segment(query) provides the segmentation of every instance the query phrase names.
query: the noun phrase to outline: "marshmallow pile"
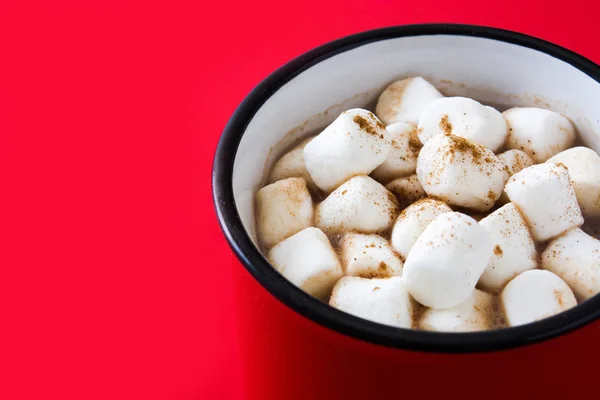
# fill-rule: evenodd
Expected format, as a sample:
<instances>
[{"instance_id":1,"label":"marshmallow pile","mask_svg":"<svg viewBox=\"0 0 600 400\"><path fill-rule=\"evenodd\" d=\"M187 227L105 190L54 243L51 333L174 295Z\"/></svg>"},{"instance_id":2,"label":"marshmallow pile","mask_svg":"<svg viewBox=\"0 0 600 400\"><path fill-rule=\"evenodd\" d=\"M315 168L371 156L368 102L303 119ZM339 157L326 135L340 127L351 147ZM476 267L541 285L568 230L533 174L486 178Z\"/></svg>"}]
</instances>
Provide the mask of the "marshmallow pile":
<instances>
[{"instance_id":1,"label":"marshmallow pile","mask_svg":"<svg viewBox=\"0 0 600 400\"><path fill-rule=\"evenodd\" d=\"M298 288L344 312L369 321L397 327L443 332L471 332L527 324L564 312L600 292L600 241L587 233L584 219L600 218L600 156L588 147L572 147L576 140L576 130L569 120L555 111L531 107L517 107L502 112L466 97L446 97L422 77L411 77L394 82L381 93L374 113L360 108L346 110L321 132L300 142L277 161L267 178L268 184L256 192L255 211L259 245L275 269Z\"/></svg>"}]
</instances>

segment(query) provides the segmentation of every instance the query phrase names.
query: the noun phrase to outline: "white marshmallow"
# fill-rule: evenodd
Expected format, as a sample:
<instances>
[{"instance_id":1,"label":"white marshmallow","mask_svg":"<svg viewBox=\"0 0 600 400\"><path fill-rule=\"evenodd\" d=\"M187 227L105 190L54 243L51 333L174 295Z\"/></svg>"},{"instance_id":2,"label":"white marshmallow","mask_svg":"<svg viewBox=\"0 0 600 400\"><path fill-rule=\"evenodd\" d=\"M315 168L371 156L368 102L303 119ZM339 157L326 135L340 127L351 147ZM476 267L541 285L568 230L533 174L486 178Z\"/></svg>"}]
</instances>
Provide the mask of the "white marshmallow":
<instances>
[{"instance_id":1,"label":"white marshmallow","mask_svg":"<svg viewBox=\"0 0 600 400\"><path fill-rule=\"evenodd\" d=\"M600 241L588 235L579 228L574 228L563 235L552 241L542 254L542 267L560 276L570 287L580 301L586 300L600 292Z\"/></svg>"},{"instance_id":2,"label":"white marshmallow","mask_svg":"<svg viewBox=\"0 0 600 400\"><path fill-rule=\"evenodd\" d=\"M443 202L432 199L422 199L411 205L402 211L396 221L392 232L391 241L394 248L403 259L406 259L411 249L419 237L432 220L439 215L448 212L452 212L452 209Z\"/></svg>"},{"instance_id":3,"label":"white marshmallow","mask_svg":"<svg viewBox=\"0 0 600 400\"><path fill-rule=\"evenodd\" d=\"M529 167L511 177L505 187L505 191L510 200L517 206L531 230L535 239L539 241L545 241L559 235L569 229L583 224L583 218L576 197L572 182L567 169L563 164L545 163Z\"/></svg>"},{"instance_id":4,"label":"white marshmallow","mask_svg":"<svg viewBox=\"0 0 600 400\"><path fill-rule=\"evenodd\" d=\"M329 304L337 309L364 319L383 324L404 328L411 328L413 319L413 302L404 286L403 277L396 277L380 279L368 279L357 277L342 277L335 286Z\"/></svg>"},{"instance_id":5,"label":"white marshmallow","mask_svg":"<svg viewBox=\"0 0 600 400\"><path fill-rule=\"evenodd\" d=\"M342 256L345 274L349 276L357 276L367 278L383 278L393 276L402 276L403 263L385 238L374 234L370 234L346 233L341 241Z\"/></svg>"},{"instance_id":6,"label":"white marshmallow","mask_svg":"<svg viewBox=\"0 0 600 400\"><path fill-rule=\"evenodd\" d=\"M543 270L530 270L521 274L509 282L502 292L501 299L509 326L518 326L550 317L577 305L573 292L561 278L551 272Z\"/></svg>"},{"instance_id":7,"label":"white marshmallow","mask_svg":"<svg viewBox=\"0 0 600 400\"><path fill-rule=\"evenodd\" d=\"M335 251L332 247L326 235L320 230L316 228L307 228L275 245L269 252L268 258L274 267L288 280L311 295L321 299L326 299L335 284L342 277L343 272Z\"/></svg>"},{"instance_id":8,"label":"white marshmallow","mask_svg":"<svg viewBox=\"0 0 600 400\"><path fill-rule=\"evenodd\" d=\"M418 179L427 194L454 205L472 209L478 211L487 211L493 206L500 196L504 182L504 167L494 153L485 147L470 140L457 136L444 134L432 137L425 145L420 152L417 163L417 173Z\"/></svg>"},{"instance_id":9,"label":"white marshmallow","mask_svg":"<svg viewBox=\"0 0 600 400\"><path fill-rule=\"evenodd\" d=\"M404 265L403 276L408 291L418 302L428 307L442 309L457 306L470 296L487 265L492 255L492 243L487 233L475 220L468 216L457 212L440 214L430 223L419 237L409 253Z\"/></svg>"},{"instance_id":10,"label":"white marshmallow","mask_svg":"<svg viewBox=\"0 0 600 400\"><path fill-rule=\"evenodd\" d=\"M390 152L386 160L372 172L371 176L381 182L388 182L396 178L414 174L416 167L417 157L422 145L418 139L416 127L408 123L400 122L385 127L389 133L388 137L391 144Z\"/></svg>"},{"instance_id":11,"label":"white marshmallow","mask_svg":"<svg viewBox=\"0 0 600 400\"><path fill-rule=\"evenodd\" d=\"M418 200L427 196L416 175L412 175L407 177L398 178L389 183L384 187L388 190L395 194L399 202L400 208L404 208Z\"/></svg>"},{"instance_id":12,"label":"white marshmallow","mask_svg":"<svg viewBox=\"0 0 600 400\"><path fill-rule=\"evenodd\" d=\"M504 152L498 155L498 158L503 164L506 168L504 169L505 175L504 183L506 183L511 176L519 172L524 169L529 167L535 164L534 160L526 153L520 150L513 149Z\"/></svg>"},{"instance_id":13,"label":"white marshmallow","mask_svg":"<svg viewBox=\"0 0 600 400\"><path fill-rule=\"evenodd\" d=\"M537 163L544 162L554 155L570 147L573 143L575 139L575 130L570 121L560 114L555 112L539 108L531 107L516 107L505 111L503 115L507 122L509 127L509 133L507 141L507 146L512 149L519 149L525 152Z\"/></svg>"},{"instance_id":14,"label":"white marshmallow","mask_svg":"<svg viewBox=\"0 0 600 400\"><path fill-rule=\"evenodd\" d=\"M547 162L552 163L563 163L568 169L582 213L586 217L600 217L600 156L594 151L586 147L576 147L563 151L550 158Z\"/></svg>"},{"instance_id":15,"label":"white marshmallow","mask_svg":"<svg viewBox=\"0 0 600 400\"><path fill-rule=\"evenodd\" d=\"M317 188L312 179L305 166L303 152L305 145L314 137L309 137L301 142L296 146L280 158L274 165L269 178L269 183L274 183L274 182L292 177L302 177L306 182L308 189L314 192Z\"/></svg>"},{"instance_id":16,"label":"white marshmallow","mask_svg":"<svg viewBox=\"0 0 600 400\"><path fill-rule=\"evenodd\" d=\"M400 80L395 82L390 85L383 91L378 100L375 112L384 124L390 124L398 122L407 122L416 126L418 124L420 115L423 108L432 101L443 97L443 95L431 84L421 77L413 77Z\"/></svg>"},{"instance_id":17,"label":"white marshmallow","mask_svg":"<svg viewBox=\"0 0 600 400\"><path fill-rule=\"evenodd\" d=\"M288 178L263 187L256 193L257 229L259 240L264 247L268 248L305 228L313 226L313 202L303 178Z\"/></svg>"},{"instance_id":18,"label":"white marshmallow","mask_svg":"<svg viewBox=\"0 0 600 400\"><path fill-rule=\"evenodd\" d=\"M347 181L339 187L317 206L315 218L316 225L328 234L338 234L348 231L355 231L365 233L374 233L383 231L390 228L398 214L398 205L396 197L379 183L367 176L357 176Z\"/></svg>"},{"instance_id":19,"label":"white marshmallow","mask_svg":"<svg viewBox=\"0 0 600 400\"><path fill-rule=\"evenodd\" d=\"M472 99L463 97L448 97L435 100L426 106L420 116L418 125L419 137L422 143L427 143L432 137L445 133L469 139L488 148L493 152L498 151L505 143L508 133L508 127L501 113L492 107L486 106Z\"/></svg>"},{"instance_id":20,"label":"white marshmallow","mask_svg":"<svg viewBox=\"0 0 600 400\"><path fill-rule=\"evenodd\" d=\"M387 138L388 133L385 128L373 113L362 109L351 109L344 112L331 124L304 147L304 161L307 169L316 185L325 192L330 192L354 175L369 174L377 167L385 161L388 156L391 144Z\"/></svg>"},{"instance_id":21,"label":"white marshmallow","mask_svg":"<svg viewBox=\"0 0 600 400\"><path fill-rule=\"evenodd\" d=\"M509 203L480 221L481 226L488 232L494 247L494 252L486 268L479 281L482 288L496 292L501 290L503 286L516 276L525 271L537 268L538 260L535 243L523 218L514 204Z\"/></svg>"},{"instance_id":22,"label":"white marshmallow","mask_svg":"<svg viewBox=\"0 0 600 400\"><path fill-rule=\"evenodd\" d=\"M472 293L467 299L457 306L451 308L439 310L437 309L427 309L424 313L421 320L420 325L422 329L430 331L445 332L469 332L487 330L492 328L494 319L494 312L493 308L494 296L490 294L476 289Z\"/></svg>"}]
</instances>

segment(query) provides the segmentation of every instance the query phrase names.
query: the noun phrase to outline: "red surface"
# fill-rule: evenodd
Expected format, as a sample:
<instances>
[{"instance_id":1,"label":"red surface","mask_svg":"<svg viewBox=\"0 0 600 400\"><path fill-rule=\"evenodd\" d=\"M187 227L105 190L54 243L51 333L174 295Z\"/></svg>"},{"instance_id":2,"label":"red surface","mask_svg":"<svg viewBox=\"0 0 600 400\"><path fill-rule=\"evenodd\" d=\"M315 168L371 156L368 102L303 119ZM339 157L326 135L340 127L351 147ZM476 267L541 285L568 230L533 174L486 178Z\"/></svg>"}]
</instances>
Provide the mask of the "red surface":
<instances>
[{"instance_id":1,"label":"red surface","mask_svg":"<svg viewBox=\"0 0 600 400\"><path fill-rule=\"evenodd\" d=\"M241 398L239 337L235 316L230 253L218 230L210 197L210 166L220 131L239 102L261 79L290 59L322 43L350 33L393 24L446 21L484 24L517 30L551 40L600 62L600 49L597 45L597 7L592 0L573 0L558 7L546 1L450 2L433 1L329 2L308 0L303 2L172 2L58 1L0 2L0 280L0 399L234 399ZM584 366L580 363L568 365L575 372Z\"/></svg>"},{"instance_id":2,"label":"red surface","mask_svg":"<svg viewBox=\"0 0 600 400\"><path fill-rule=\"evenodd\" d=\"M237 306L244 317L239 319L243 375L242 386L245 400L363 399L444 399L456 396L464 400L505 400L510 398L525 399L566 399L581 397L597 398L597 385L598 371L594 361L600 359L600 347L597 343L600 335L600 321L557 339L508 351L477 354L447 354L419 353L376 346L333 332L294 313L270 295L239 264L234 273L234 287L237 295Z\"/></svg>"}]
</instances>

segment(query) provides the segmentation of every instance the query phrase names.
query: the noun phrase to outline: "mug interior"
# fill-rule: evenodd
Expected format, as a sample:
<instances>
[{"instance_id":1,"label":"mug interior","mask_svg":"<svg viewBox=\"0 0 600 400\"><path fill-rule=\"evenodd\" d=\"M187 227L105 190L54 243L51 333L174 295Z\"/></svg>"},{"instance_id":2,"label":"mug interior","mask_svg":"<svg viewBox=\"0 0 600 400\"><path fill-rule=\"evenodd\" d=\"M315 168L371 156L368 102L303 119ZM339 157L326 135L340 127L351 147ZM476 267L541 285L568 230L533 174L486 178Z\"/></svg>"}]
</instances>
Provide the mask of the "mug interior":
<instances>
[{"instance_id":1,"label":"mug interior","mask_svg":"<svg viewBox=\"0 0 600 400\"><path fill-rule=\"evenodd\" d=\"M420 32L417 26L414 31L399 30L396 38L393 31L347 45L340 41L329 50L304 62L301 57L267 78L274 92L258 105L256 89L241 107L246 107L246 121L237 121L237 129L244 127L236 152L231 172L231 186L237 220L245 232L228 233L227 221L223 222L226 234L239 256L255 275L275 272L258 253L254 223L254 194L263 185L265 174L285 149L301 138L329 124L344 110L355 107L373 108L376 98L386 86L398 79L410 76L423 76L447 96L467 96L502 109L514 106L535 106L557 111L568 117L576 127L583 144L600 153L600 74L596 76L574 64L579 60L597 73L598 66L557 46L521 35L488 28L475 27L444 29L445 25L438 30L430 28ZM368 325L374 330L385 329L404 330L367 322L344 313L335 318L355 319L354 323ZM317 302L288 283L278 282L294 296L305 296L304 301ZM254 243L254 251L247 246L239 248L239 241L249 239ZM567 56L574 56L574 60L554 57L564 51ZM466 334L443 334L439 336L465 336ZM216 193L217 210L222 198ZM556 333L556 327L548 325L547 329ZM219 152L214 165L218 169ZM511 331L520 328L507 328L502 331ZM481 332L473 335L484 335L492 332ZM290 306L290 299L284 300Z\"/></svg>"}]
</instances>

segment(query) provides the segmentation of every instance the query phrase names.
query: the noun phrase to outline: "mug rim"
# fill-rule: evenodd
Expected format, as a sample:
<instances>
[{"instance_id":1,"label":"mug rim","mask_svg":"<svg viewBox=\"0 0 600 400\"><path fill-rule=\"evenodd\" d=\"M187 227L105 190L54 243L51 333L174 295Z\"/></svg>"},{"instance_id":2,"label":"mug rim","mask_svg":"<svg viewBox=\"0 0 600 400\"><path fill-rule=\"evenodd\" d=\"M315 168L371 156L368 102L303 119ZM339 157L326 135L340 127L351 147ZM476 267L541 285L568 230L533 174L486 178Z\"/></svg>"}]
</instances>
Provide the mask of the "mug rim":
<instances>
[{"instance_id":1,"label":"mug rim","mask_svg":"<svg viewBox=\"0 0 600 400\"><path fill-rule=\"evenodd\" d=\"M517 45L542 52L569 64L600 83L600 66L588 59L572 51L550 42L517 32L484 26L474 25L436 23L394 26L371 30L340 38L310 50L277 69L256 86L245 98L234 112L224 129L218 144L213 162L212 178L213 202L221 229L235 255L259 284L278 300L302 316L326 328L348 336L375 344L405 350L445 353L468 353L493 351L515 348L536 343L562 335L581 327L600 317L600 294L560 314L529 324L495 330L463 333L433 332L393 327L362 319L336 309L314 298L295 286L275 270L254 244L243 226L235 202L232 179L233 169L238 147L244 132L255 114L271 96L300 73L333 56L370 43L402 37L439 35L466 36L495 40Z\"/></svg>"}]
</instances>

